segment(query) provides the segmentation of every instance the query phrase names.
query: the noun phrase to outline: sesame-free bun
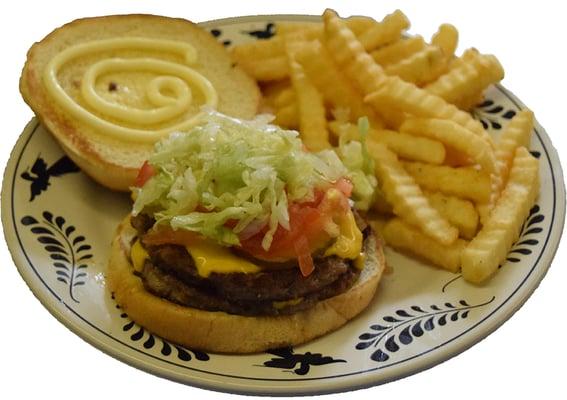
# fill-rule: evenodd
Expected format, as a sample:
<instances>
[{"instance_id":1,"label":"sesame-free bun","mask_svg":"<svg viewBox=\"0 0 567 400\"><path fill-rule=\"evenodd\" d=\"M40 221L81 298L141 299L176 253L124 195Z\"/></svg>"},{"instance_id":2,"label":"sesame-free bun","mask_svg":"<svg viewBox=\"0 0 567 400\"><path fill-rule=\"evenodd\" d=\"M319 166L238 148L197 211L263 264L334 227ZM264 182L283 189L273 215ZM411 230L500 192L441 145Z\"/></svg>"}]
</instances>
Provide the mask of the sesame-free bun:
<instances>
[{"instance_id":1,"label":"sesame-free bun","mask_svg":"<svg viewBox=\"0 0 567 400\"><path fill-rule=\"evenodd\" d=\"M173 40L192 45L197 50L197 63L191 67L210 81L219 96L218 111L234 117L249 119L256 114L260 97L260 92L255 82L245 72L235 65L225 48L207 31L187 20L150 15L114 15L75 20L55 30L30 48L20 81L20 90L24 99L36 114L42 123L54 136L71 159L86 173L100 183L112 189L126 191L132 185L138 169L154 148L152 143L135 143L110 136L92 124L81 121L71 115L51 96L46 87L43 75L47 65L56 55L74 45L106 39L132 37ZM148 57L183 64L183 59L178 55L159 50L130 49L111 51L98 51L72 60L62 66L57 76L58 83L70 97L84 108L103 119L123 126L151 131L169 127L186 119L198 112L198 107L194 106L169 120L148 125L135 125L114 119L97 110L92 110L82 97L80 88L84 73L89 66L96 62L110 58L139 58ZM151 108L141 89L147 84L148 77L138 71L132 71L131 76L124 72L101 76L95 91L110 101L143 109Z\"/></svg>"},{"instance_id":2,"label":"sesame-free bun","mask_svg":"<svg viewBox=\"0 0 567 400\"><path fill-rule=\"evenodd\" d=\"M337 329L353 318L366 308L374 296L385 265L384 255L373 234L369 235L364 243L365 265L360 277L349 290L339 295L321 301L311 308L291 315L273 316L244 316L218 312L206 311L179 305L154 295L145 290L141 279L133 273L133 267L130 261L130 246L136 234L127 217L119 226L112 243L111 254L106 275L107 286L123 310L135 322L157 335L186 347L210 352L229 353L252 353L274 348L299 345Z\"/></svg>"}]
</instances>

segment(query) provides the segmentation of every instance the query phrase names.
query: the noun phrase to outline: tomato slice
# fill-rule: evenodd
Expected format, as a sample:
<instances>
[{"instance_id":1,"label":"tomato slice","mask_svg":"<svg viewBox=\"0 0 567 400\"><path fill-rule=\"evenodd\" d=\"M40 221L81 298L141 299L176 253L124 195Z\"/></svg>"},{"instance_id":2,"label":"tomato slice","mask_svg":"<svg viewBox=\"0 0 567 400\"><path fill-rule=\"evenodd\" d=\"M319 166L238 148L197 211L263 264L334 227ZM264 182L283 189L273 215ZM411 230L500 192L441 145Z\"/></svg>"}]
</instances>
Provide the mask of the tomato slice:
<instances>
[{"instance_id":1,"label":"tomato slice","mask_svg":"<svg viewBox=\"0 0 567 400\"><path fill-rule=\"evenodd\" d=\"M137 187L141 187L152 177L156 174L155 168L149 164L147 160L146 160L138 172L134 184Z\"/></svg>"},{"instance_id":2,"label":"tomato slice","mask_svg":"<svg viewBox=\"0 0 567 400\"><path fill-rule=\"evenodd\" d=\"M242 250L255 257L266 261L279 262L287 261L291 259L297 259L303 276L307 276L313 271L314 267L311 254L316 250L322 247L332 239L325 229L328 224L333 222L333 217L344 212L349 209L348 196L352 191L352 184L347 179L341 179L325 191L321 190L316 191L313 201L298 203L290 203L288 210L290 221L289 231L279 225L275 232L272 243L268 251L264 250L261 244L268 227L264 228L254 236L246 238L240 237ZM337 189L331 193L332 188Z\"/></svg>"},{"instance_id":3,"label":"tomato slice","mask_svg":"<svg viewBox=\"0 0 567 400\"><path fill-rule=\"evenodd\" d=\"M299 267L302 274L305 277L309 276L314 270L314 265L308 240L305 235L300 235L294 243L294 249L297 256Z\"/></svg>"}]
</instances>

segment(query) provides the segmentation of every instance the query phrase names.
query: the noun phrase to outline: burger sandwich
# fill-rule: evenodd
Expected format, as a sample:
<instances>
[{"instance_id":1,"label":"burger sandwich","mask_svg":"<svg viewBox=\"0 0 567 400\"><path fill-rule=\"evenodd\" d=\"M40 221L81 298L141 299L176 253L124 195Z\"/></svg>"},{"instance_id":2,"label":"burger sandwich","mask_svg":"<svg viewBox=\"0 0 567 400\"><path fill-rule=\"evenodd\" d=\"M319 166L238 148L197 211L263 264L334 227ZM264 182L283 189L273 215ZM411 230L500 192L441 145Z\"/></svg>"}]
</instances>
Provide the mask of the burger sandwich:
<instances>
[{"instance_id":1,"label":"burger sandwich","mask_svg":"<svg viewBox=\"0 0 567 400\"><path fill-rule=\"evenodd\" d=\"M384 267L382 247L358 211L369 204L376 183L372 175L372 166L361 142L342 143L337 152L330 149L315 153L307 152L296 132L281 129L260 118L253 121L241 121L212 111L205 114L205 121L187 133L177 133L157 144L155 151L140 170L133 191L134 209L119 226L113 242L107 273L108 287L129 317L153 333L184 346L211 352L247 353L300 344L339 328L366 308L374 295Z\"/></svg>"}]
</instances>

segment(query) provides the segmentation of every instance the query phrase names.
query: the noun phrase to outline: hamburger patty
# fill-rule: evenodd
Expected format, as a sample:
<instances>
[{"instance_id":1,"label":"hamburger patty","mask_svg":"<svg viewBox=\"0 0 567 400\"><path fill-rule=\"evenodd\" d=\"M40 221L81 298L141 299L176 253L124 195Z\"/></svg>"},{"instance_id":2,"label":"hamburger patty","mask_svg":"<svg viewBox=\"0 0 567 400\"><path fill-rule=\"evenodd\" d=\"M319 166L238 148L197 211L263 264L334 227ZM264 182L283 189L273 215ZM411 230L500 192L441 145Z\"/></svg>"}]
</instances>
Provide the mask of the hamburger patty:
<instances>
[{"instance_id":1,"label":"hamburger patty","mask_svg":"<svg viewBox=\"0 0 567 400\"><path fill-rule=\"evenodd\" d=\"M230 313L244 315L267 315L290 314L313 306L317 301L337 295L349 289L359 276L360 271L352 266L352 260L346 260L335 256L314 258L315 270L307 277L303 277L296 263L292 263L285 268L265 269L257 273L232 273L226 274L212 273L207 277L200 276L197 272L193 258L183 246L169 244L145 247L149 255L140 274L146 289L154 294L179 304L211 311L224 311ZM142 213L132 219L132 225L141 237L153 224L153 219Z\"/></svg>"},{"instance_id":2,"label":"hamburger patty","mask_svg":"<svg viewBox=\"0 0 567 400\"><path fill-rule=\"evenodd\" d=\"M337 295L349 289L359 276L359 271L353 268L349 269L332 283L304 296L287 301L277 302L270 300L252 300L230 299L222 294L204 287L194 286L185 282L153 265L151 261L146 260L141 276L145 289L156 295L181 305L211 311L222 311L233 314L244 315L278 315L291 314L311 307L320 300ZM232 279L234 274L226 274L226 280Z\"/></svg>"}]
</instances>

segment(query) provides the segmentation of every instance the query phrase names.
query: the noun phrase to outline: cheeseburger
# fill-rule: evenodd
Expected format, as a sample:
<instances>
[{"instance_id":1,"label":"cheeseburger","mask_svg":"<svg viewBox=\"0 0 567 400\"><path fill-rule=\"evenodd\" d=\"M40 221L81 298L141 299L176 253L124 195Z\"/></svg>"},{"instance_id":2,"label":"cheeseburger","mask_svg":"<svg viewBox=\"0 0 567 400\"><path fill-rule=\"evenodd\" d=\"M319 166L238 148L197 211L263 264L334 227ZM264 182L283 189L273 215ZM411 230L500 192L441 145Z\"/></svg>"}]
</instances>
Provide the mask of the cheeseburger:
<instances>
[{"instance_id":1,"label":"cheeseburger","mask_svg":"<svg viewBox=\"0 0 567 400\"><path fill-rule=\"evenodd\" d=\"M132 319L154 333L184 346L213 352L246 353L299 344L337 329L362 311L374 296L384 265L382 250L370 227L358 213L370 203L376 183L372 174L372 165L361 142L342 143L336 151L307 152L296 132L279 129L263 120L243 121L208 111L204 122L187 133L175 134L156 145L156 151L141 168L133 192L134 203L132 212L120 225L113 243L107 274L108 285L120 305Z\"/></svg>"}]
</instances>

